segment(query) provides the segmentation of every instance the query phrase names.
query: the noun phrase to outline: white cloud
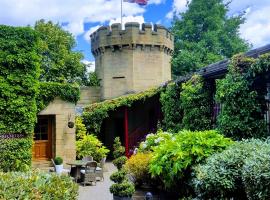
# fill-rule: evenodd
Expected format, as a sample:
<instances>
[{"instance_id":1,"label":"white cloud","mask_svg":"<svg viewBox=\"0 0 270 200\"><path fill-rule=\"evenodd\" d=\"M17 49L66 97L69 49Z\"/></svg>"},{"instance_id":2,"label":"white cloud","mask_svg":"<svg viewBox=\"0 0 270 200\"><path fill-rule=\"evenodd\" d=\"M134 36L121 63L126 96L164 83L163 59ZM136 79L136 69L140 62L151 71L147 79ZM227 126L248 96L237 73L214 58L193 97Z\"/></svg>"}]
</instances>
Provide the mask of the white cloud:
<instances>
[{"instance_id":1,"label":"white cloud","mask_svg":"<svg viewBox=\"0 0 270 200\"><path fill-rule=\"evenodd\" d=\"M245 24L241 25L240 32L242 37L249 41L250 42L256 47L262 46L270 43L270 5L260 9L252 10L252 7L246 17L247 19Z\"/></svg>"},{"instance_id":2,"label":"white cloud","mask_svg":"<svg viewBox=\"0 0 270 200\"><path fill-rule=\"evenodd\" d=\"M144 17L142 16L124 16L123 19L123 30L124 28L125 23L130 22L138 22L140 25L145 22ZM110 20L109 24L111 25L115 23L121 23L121 19L120 17L112 20Z\"/></svg>"},{"instance_id":3,"label":"white cloud","mask_svg":"<svg viewBox=\"0 0 270 200\"><path fill-rule=\"evenodd\" d=\"M80 61L83 63L86 65L87 65L87 72L91 72L95 71L95 62L94 61L90 61L83 59L85 60Z\"/></svg>"},{"instance_id":4,"label":"white cloud","mask_svg":"<svg viewBox=\"0 0 270 200\"><path fill-rule=\"evenodd\" d=\"M19 26L32 25L38 20L42 18L47 20L51 20L54 22L64 23L67 24L64 28L70 31L75 35L80 35L83 31L83 24L89 22L97 22L102 23L110 20L114 18L120 17L120 4L119 0L73 0L27 0L0 0L0 24L13 25ZM141 14L145 12L145 8L133 3L123 3L123 14L127 15L137 15ZM162 0L152 0L152 3L157 3L162 2Z\"/></svg>"},{"instance_id":5,"label":"white cloud","mask_svg":"<svg viewBox=\"0 0 270 200\"><path fill-rule=\"evenodd\" d=\"M97 26L92 27L87 31L86 31L84 35L84 39L89 43L90 43L90 35L94 32L99 28L101 27L101 25L97 25Z\"/></svg>"},{"instance_id":6,"label":"white cloud","mask_svg":"<svg viewBox=\"0 0 270 200\"><path fill-rule=\"evenodd\" d=\"M189 0L174 0L173 2L172 9L168 14L167 12L166 18L171 19L173 18L173 14L175 13L179 14L178 13L186 11L187 7L187 1Z\"/></svg>"}]
</instances>

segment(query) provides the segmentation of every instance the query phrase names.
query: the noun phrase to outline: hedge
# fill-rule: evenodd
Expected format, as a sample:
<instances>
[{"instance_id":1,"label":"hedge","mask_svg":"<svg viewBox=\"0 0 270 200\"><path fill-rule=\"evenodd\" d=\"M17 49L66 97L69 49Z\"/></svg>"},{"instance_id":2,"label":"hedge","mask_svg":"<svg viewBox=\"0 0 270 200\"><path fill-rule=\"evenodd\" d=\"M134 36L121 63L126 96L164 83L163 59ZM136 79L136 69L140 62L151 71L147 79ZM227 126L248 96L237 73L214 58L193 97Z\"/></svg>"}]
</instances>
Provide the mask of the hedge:
<instances>
[{"instance_id":1,"label":"hedge","mask_svg":"<svg viewBox=\"0 0 270 200\"><path fill-rule=\"evenodd\" d=\"M35 32L29 27L25 28L17 27L18 28L0 25L0 114L0 136L4 134L9 134L13 135L18 133L22 134L23 139L3 139L0 141L1 145L0 156L0 169L4 169L5 171L14 170L24 170L31 165L31 151L33 131L36 120L37 107L36 104L36 98L38 91L39 63L40 59L36 51L36 47L38 38Z\"/></svg>"}]
</instances>

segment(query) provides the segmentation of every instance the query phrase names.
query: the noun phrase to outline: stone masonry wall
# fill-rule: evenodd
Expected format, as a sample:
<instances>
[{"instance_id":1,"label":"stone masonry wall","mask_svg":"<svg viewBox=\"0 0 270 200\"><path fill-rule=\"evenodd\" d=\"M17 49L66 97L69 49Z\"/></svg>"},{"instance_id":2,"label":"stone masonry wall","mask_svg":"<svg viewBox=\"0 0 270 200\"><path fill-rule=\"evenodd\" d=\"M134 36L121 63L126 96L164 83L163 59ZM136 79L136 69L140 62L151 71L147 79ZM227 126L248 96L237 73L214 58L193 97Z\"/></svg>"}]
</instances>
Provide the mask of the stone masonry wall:
<instances>
[{"instance_id":1,"label":"stone masonry wall","mask_svg":"<svg viewBox=\"0 0 270 200\"><path fill-rule=\"evenodd\" d=\"M52 143L55 145L53 149L55 151L55 155L57 156L61 156L64 160L64 164L67 162L72 161L76 159L75 137L75 127L73 128L69 128L68 125L69 116L71 117L71 121L75 122L75 104L70 103L64 101L59 98L55 98L55 100L49 104L46 108L39 113L39 115L55 115L55 133L53 130L53 134L54 134Z\"/></svg>"},{"instance_id":2,"label":"stone masonry wall","mask_svg":"<svg viewBox=\"0 0 270 200\"><path fill-rule=\"evenodd\" d=\"M98 76L101 80L101 99L109 99L126 94L139 92L159 85L167 81L171 80L171 68L170 61L173 50L173 36L167 29L159 25L143 24L141 30L138 23L127 23L125 26L125 30L122 30L120 24L114 24L110 27L101 27L91 35L91 47L93 55L95 56L96 70Z\"/></svg>"}]
</instances>

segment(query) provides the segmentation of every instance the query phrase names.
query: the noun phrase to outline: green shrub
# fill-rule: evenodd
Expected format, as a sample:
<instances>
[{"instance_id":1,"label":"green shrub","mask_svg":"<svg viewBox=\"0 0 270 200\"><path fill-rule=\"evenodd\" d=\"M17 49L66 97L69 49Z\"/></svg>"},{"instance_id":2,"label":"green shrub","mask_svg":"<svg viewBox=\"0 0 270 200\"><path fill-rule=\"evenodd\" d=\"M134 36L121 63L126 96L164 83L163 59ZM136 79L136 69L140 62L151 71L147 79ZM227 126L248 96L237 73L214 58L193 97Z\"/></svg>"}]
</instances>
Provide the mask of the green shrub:
<instances>
[{"instance_id":1,"label":"green shrub","mask_svg":"<svg viewBox=\"0 0 270 200\"><path fill-rule=\"evenodd\" d=\"M245 187L245 191L247 195L248 199L252 200L257 199L264 200L268 200L270 196L270 144L266 145L264 145L257 150L252 152L251 155L245 161L242 172L242 179Z\"/></svg>"},{"instance_id":2,"label":"green shrub","mask_svg":"<svg viewBox=\"0 0 270 200\"><path fill-rule=\"evenodd\" d=\"M115 195L117 196L124 197L131 197L135 191L135 188L133 184L127 181L125 181L121 183L116 183L110 186L110 192Z\"/></svg>"},{"instance_id":3,"label":"green shrub","mask_svg":"<svg viewBox=\"0 0 270 200\"><path fill-rule=\"evenodd\" d=\"M139 185L143 183L149 183L151 179L151 177L149 171L149 166L150 160L152 157L152 153L138 153L136 154L131 156L127 161L124 167L130 175L134 178L136 186L137 185Z\"/></svg>"},{"instance_id":4,"label":"green shrub","mask_svg":"<svg viewBox=\"0 0 270 200\"><path fill-rule=\"evenodd\" d=\"M126 156L122 156L120 157L119 157L115 159L112 161L115 166L116 166L118 170L122 169L123 165L126 163L127 159L127 157Z\"/></svg>"},{"instance_id":5,"label":"green shrub","mask_svg":"<svg viewBox=\"0 0 270 200\"><path fill-rule=\"evenodd\" d=\"M193 181L196 192L199 196L208 199L241 198L245 198L245 193L244 186L242 180L242 169L246 159L250 157L253 152L260 152L261 149L270 148L270 144L259 140L252 140L246 141L238 142L232 145L222 152L215 154L207 159L205 164L198 165L195 169L196 178Z\"/></svg>"},{"instance_id":6,"label":"green shrub","mask_svg":"<svg viewBox=\"0 0 270 200\"><path fill-rule=\"evenodd\" d=\"M179 181L187 179L190 175L190 171L191 167L195 165L204 161L208 157L216 152L220 152L232 143L231 139L225 138L216 131L212 130L206 131L201 131L193 132L184 130L175 135L171 140L167 140L158 146L154 148L153 157L150 162L150 171L153 177L160 177L164 183L166 187L170 187L176 185L178 185Z\"/></svg>"},{"instance_id":7,"label":"green shrub","mask_svg":"<svg viewBox=\"0 0 270 200\"><path fill-rule=\"evenodd\" d=\"M162 121L162 126L164 130L173 131L177 132L178 131L182 128L182 124L181 124L183 116L183 111L181 107L180 93L182 89L181 87L182 86L175 83L172 83L168 84L165 91L161 92L160 99L162 112L164 117Z\"/></svg>"},{"instance_id":8,"label":"green shrub","mask_svg":"<svg viewBox=\"0 0 270 200\"><path fill-rule=\"evenodd\" d=\"M33 172L29 172L25 173L19 172L0 173L0 199L24 199L35 200L40 199L44 200L55 199L59 199L72 200L77 199L78 195L78 185L73 182L68 176L61 176L54 174L48 174L35 171Z\"/></svg>"},{"instance_id":9,"label":"green shrub","mask_svg":"<svg viewBox=\"0 0 270 200\"><path fill-rule=\"evenodd\" d=\"M159 145L160 143L166 141L164 140L172 139L173 135L172 133L161 131L163 130L159 129L156 134L151 133L147 135L145 141L141 142L139 147L139 151L144 152L153 151L153 149L154 147Z\"/></svg>"},{"instance_id":10,"label":"green shrub","mask_svg":"<svg viewBox=\"0 0 270 200\"><path fill-rule=\"evenodd\" d=\"M60 165L63 164L63 159L60 157L55 157L54 161L56 165Z\"/></svg>"},{"instance_id":11,"label":"green shrub","mask_svg":"<svg viewBox=\"0 0 270 200\"><path fill-rule=\"evenodd\" d=\"M76 141L76 145L77 157L82 158L86 156L92 156L94 160L99 161L103 158L106 157L109 152L109 151L98 139L95 135L89 134L91 135L85 135L83 138L83 139Z\"/></svg>"},{"instance_id":12,"label":"green shrub","mask_svg":"<svg viewBox=\"0 0 270 200\"><path fill-rule=\"evenodd\" d=\"M84 136L87 135L87 131L85 125L84 125L81 117L77 116L76 117L75 121L76 127L76 141L81 140L79 139L83 139Z\"/></svg>"},{"instance_id":13,"label":"green shrub","mask_svg":"<svg viewBox=\"0 0 270 200\"><path fill-rule=\"evenodd\" d=\"M181 100L181 106L183 110L183 114L182 125L184 129L193 130L191 131L200 130L208 130L212 128L211 122L212 112L211 108L212 102L211 90L210 89L201 76L200 76L196 74L191 77L192 78L182 85Z\"/></svg>"},{"instance_id":14,"label":"green shrub","mask_svg":"<svg viewBox=\"0 0 270 200\"><path fill-rule=\"evenodd\" d=\"M31 150L32 145L34 128L37 118L36 119L37 110L36 99L38 92L38 81L40 66L40 59L37 52L37 47L38 35L29 27L25 28L0 25L0 92L1 96L0 101L0 134L15 134L19 133L25 136L23 139L5 139L0 141L1 145L0 150L0 170L8 171L13 170L25 170L31 166L32 153Z\"/></svg>"},{"instance_id":15,"label":"green shrub","mask_svg":"<svg viewBox=\"0 0 270 200\"><path fill-rule=\"evenodd\" d=\"M116 137L114 140L113 149L113 158L115 159L124 155L125 155L125 148L126 147L122 146L121 145L120 137Z\"/></svg>"},{"instance_id":16,"label":"green shrub","mask_svg":"<svg viewBox=\"0 0 270 200\"><path fill-rule=\"evenodd\" d=\"M110 177L111 180L116 183L120 183L124 181L125 180L127 180L127 176L126 178L127 172L124 170L120 170L118 171L113 173Z\"/></svg>"}]
</instances>

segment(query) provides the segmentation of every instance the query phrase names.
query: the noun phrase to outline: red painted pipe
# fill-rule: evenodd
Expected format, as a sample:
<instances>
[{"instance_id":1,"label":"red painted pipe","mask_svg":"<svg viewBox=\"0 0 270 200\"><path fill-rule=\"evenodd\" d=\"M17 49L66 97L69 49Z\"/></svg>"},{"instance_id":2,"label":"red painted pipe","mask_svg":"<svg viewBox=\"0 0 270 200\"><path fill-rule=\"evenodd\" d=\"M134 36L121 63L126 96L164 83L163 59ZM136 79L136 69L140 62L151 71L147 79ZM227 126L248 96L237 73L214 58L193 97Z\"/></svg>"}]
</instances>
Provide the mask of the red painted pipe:
<instances>
[{"instance_id":1,"label":"red painted pipe","mask_svg":"<svg viewBox=\"0 0 270 200\"><path fill-rule=\"evenodd\" d=\"M128 158L129 154L129 146L128 141L129 143L128 136L129 136L128 131L128 109L129 108L125 107L124 119L125 131L125 154Z\"/></svg>"}]
</instances>

